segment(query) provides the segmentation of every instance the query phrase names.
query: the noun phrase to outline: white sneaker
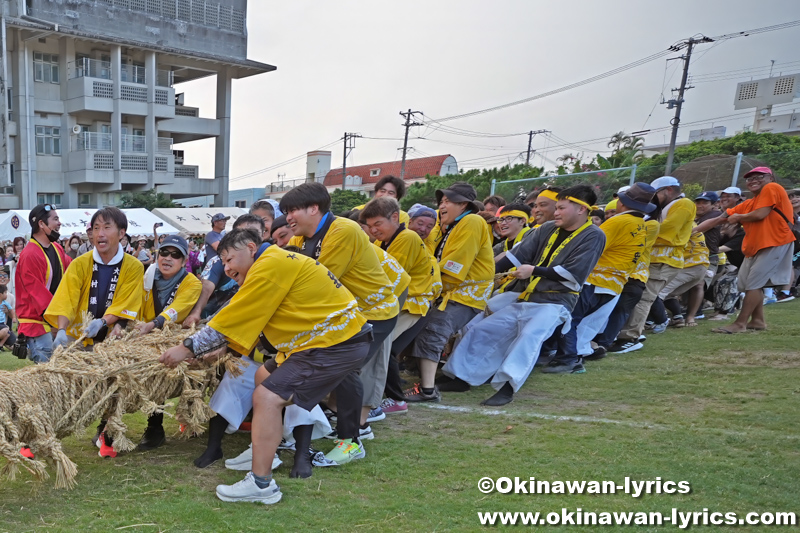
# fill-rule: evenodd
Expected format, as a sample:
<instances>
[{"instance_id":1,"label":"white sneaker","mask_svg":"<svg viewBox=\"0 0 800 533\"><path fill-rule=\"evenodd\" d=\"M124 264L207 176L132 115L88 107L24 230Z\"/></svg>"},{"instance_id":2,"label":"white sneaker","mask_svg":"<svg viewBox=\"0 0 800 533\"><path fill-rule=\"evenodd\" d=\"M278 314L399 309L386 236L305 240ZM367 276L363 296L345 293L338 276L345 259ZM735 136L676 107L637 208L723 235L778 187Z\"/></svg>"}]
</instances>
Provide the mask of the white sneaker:
<instances>
[{"instance_id":1,"label":"white sneaker","mask_svg":"<svg viewBox=\"0 0 800 533\"><path fill-rule=\"evenodd\" d=\"M368 426L365 428L359 428L359 439L364 440L373 440L374 438L374 434L372 430L370 425L366 425Z\"/></svg>"},{"instance_id":2,"label":"white sneaker","mask_svg":"<svg viewBox=\"0 0 800 533\"><path fill-rule=\"evenodd\" d=\"M244 479L232 485L218 485L216 488L216 494L219 499L226 502L251 502L262 503L267 505L279 502L282 498L282 494L279 487L274 480L271 480L269 485L265 488L261 489L256 484L252 472L248 472Z\"/></svg>"},{"instance_id":3,"label":"white sneaker","mask_svg":"<svg viewBox=\"0 0 800 533\"><path fill-rule=\"evenodd\" d=\"M225 461L225 467L228 469L240 471L250 471L252 468L252 445L246 449L246 450L236 457ZM272 470L277 469L282 463L282 461L276 452L272 464Z\"/></svg>"}]
</instances>

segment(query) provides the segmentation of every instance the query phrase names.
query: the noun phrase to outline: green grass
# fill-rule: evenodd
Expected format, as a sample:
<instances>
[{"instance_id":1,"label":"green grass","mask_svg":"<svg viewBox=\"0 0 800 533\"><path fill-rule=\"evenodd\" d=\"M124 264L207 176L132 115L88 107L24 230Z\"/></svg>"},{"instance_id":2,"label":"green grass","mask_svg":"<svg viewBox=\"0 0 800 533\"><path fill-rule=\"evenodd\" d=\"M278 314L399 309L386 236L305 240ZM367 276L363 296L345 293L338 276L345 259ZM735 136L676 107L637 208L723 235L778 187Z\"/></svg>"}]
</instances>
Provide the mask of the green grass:
<instances>
[{"instance_id":1,"label":"green grass","mask_svg":"<svg viewBox=\"0 0 800 533\"><path fill-rule=\"evenodd\" d=\"M377 439L367 442L367 459L338 469L316 469L311 480L289 480L285 464L275 473L285 499L272 507L249 504L224 504L214 497L215 484L236 482L242 474L225 470L221 463L201 471L190 463L204 449L204 439L186 441L170 438L167 445L150 453L133 452L111 460L101 460L89 442L94 430L64 440L65 450L79 467L76 490L54 490L52 479L41 482L22 472L15 481L0 483L0 531L426 531L480 530L476 511L559 511L563 507L597 511L703 511L799 511L800 447L799 375L800 301L767 307L769 331L728 336L709 333L716 322L651 336L641 351L589 363L586 375L532 375L513 403L496 412L477 405L493 391L484 386L463 394L445 393L442 405L470 408L456 411L413 405L410 413L373 424ZM483 476L535 477L541 480L655 480L690 481L690 495L569 495L481 494L476 485ZM227 436L223 447L228 458L247 447L248 435ZM143 432L144 416L137 414L126 417L133 440ZM10 370L27 364L5 354L0 359L0 369ZM666 531L673 526L635 528L644 531ZM166 421L168 435L178 431L174 421ZM600 528L574 526L568 529L590 531ZM330 442L316 443L327 451ZM759 528L737 527L738 532ZM291 453L282 457L291 464Z\"/></svg>"}]
</instances>

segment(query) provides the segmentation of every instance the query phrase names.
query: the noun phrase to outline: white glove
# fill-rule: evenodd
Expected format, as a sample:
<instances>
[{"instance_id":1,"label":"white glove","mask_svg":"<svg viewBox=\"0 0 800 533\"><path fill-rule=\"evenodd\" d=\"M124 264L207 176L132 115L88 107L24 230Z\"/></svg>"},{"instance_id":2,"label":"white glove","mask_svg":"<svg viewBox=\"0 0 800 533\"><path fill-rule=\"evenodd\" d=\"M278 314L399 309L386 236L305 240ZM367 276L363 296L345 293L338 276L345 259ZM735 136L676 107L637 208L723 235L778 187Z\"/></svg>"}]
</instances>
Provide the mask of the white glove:
<instances>
[{"instance_id":1,"label":"white glove","mask_svg":"<svg viewBox=\"0 0 800 533\"><path fill-rule=\"evenodd\" d=\"M63 346L66 348L69 342L67 335L65 330L59 329L53 343L53 347L54 351L58 346Z\"/></svg>"},{"instance_id":2,"label":"white glove","mask_svg":"<svg viewBox=\"0 0 800 533\"><path fill-rule=\"evenodd\" d=\"M92 319L87 329L86 336L89 338L94 338L106 324L102 318Z\"/></svg>"}]
</instances>

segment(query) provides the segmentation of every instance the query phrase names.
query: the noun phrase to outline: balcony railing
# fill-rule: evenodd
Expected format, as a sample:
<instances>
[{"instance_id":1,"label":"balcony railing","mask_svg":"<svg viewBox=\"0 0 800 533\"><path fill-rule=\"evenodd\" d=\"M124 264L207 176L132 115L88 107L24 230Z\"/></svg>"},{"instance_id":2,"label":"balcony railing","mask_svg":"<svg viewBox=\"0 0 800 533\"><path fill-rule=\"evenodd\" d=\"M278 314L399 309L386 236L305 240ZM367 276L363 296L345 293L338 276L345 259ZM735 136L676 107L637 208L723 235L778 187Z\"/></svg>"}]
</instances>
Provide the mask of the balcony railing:
<instances>
[{"instance_id":1,"label":"balcony railing","mask_svg":"<svg viewBox=\"0 0 800 533\"><path fill-rule=\"evenodd\" d=\"M113 137L111 133L82 132L76 136L73 146L73 151L102 151L113 152ZM121 151L124 153L147 153L147 137L142 135L121 135ZM172 154L172 138L166 138L158 137L156 153Z\"/></svg>"},{"instance_id":2,"label":"balcony railing","mask_svg":"<svg viewBox=\"0 0 800 533\"><path fill-rule=\"evenodd\" d=\"M112 74L112 66L110 61L105 61L88 58L81 58L69 64L70 79L87 77L110 80L113 79ZM123 65L121 69L121 81L131 83L146 85L146 71L145 67L133 65ZM156 71L156 78L155 85L162 87L172 87L174 80L174 72L160 69Z\"/></svg>"}]
</instances>

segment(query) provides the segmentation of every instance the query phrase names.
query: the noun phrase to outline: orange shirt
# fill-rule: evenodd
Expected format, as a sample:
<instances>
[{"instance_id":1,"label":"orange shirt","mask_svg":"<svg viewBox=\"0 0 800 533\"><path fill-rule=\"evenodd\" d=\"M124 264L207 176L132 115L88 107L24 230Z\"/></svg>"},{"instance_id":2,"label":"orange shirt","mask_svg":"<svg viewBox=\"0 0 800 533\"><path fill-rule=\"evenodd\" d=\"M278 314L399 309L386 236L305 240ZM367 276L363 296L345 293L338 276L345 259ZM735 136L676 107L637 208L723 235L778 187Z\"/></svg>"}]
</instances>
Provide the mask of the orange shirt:
<instances>
[{"instance_id":1,"label":"orange shirt","mask_svg":"<svg viewBox=\"0 0 800 533\"><path fill-rule=\"evenodd\" d=\"M791 222L793 214L793 209L787 193L781 186L771 181L763 187L757 196L727 210L728 215L739 214L747 214L763 207L772 207L767 217L759 221L747 222L742 222L745 234L742 246L742 251L746 257L755 256L758 251L770 247L774 247L792 243L795 239L790 228L790 224L775 210L779 210Z\"/></svg>"}]
</instances>

